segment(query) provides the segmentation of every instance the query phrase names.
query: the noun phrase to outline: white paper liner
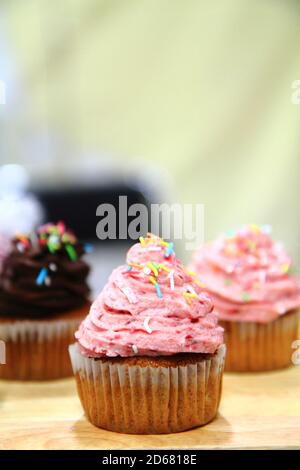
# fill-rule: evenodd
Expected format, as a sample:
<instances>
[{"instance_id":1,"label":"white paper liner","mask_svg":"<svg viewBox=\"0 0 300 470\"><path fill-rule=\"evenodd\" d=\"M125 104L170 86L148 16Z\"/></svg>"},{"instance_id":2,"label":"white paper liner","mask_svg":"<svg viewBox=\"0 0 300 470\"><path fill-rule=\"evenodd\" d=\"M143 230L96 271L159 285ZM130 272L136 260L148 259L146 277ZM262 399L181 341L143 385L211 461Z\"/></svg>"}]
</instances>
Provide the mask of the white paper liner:
<instances>
[{"instance_id":1,"label":"white paper liner","mask_svg":"<svg viewBox=\"0 0 300 470\"><path fill-rule=\"evenodd\" d=\"M0 379L21 380L47 380L65 377L72 375L72 371L68 351L68 346L74 338L74 334L80 323L80 318L74 319L41 321L37 320L19 320L14 322L0 323L0 339L5 342L6 350L6 364L0 366Z\"/></svg>"},{"instance_id":2,"label":"white paper liner","mask_svg":"<svg viewBox=\"0 0 300 470\"><path fill-rule=\"evenodd\" d=\"M220 325L224 327L225 331L225 342L227 346L227 351L225 365L225 370L235 372L252 372L273 370L283 368L292 365L292 344L294 340L298 338L299 312L295 311L284 315L273 321L266 324L248 322L220 321Z\"/></svg>"},{"instance_id":3,"label":"white paper liner","mask_svg":"<svg viewBox=\"0 0 300 470\"><path fill-rule=\"evenodd\" d=\"M69 349L73 370L76 377L78 391L81 402L88 419L96 426L119 432L139 434L178 432L205 424L213 419L217 412L221 394L222 378L226 348L223 344L215 354L206 359L200 359L199 362L183 365L163 367L124 364L112 361L84 357L79 351L76 344L72 344Z\"/></svg>"},{"instance_id":4,"label":"white paper liner","mask_svg":"<svg viewBox=\"0 0 300 470\"><path fill-rule=\"evenodd\" d=\"M80 319L75 320L51 320L47 321L31 320L22 320L14 322L0 323L0 339L6 342L22 342L35 341L40 342L52 340L66 335L67 331L73 330L80 324Z\"/></svg>"}]
</instances>

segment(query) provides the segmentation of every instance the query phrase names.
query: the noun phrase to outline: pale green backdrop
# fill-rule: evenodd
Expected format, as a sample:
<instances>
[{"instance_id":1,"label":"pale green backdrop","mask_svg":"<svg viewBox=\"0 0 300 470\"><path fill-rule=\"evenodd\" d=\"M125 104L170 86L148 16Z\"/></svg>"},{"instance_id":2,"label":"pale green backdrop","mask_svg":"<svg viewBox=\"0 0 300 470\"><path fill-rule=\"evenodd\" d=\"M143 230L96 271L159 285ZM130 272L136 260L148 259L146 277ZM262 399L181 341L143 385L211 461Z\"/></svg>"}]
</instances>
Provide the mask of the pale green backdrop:
<instances>
[{"instance_id":1,"label":"pale green backdrop","mask_svg":"<svg viewBox=\"0 0 300 470\"><path fill-rule=\"evenodd\" d=\"M205 238L214 237L218 232L245 222L272 223L276 237L285 240L291 252L300 260L299 238L300 220L299 207L300 107L291 103L291 83L300 77L300 2L268 0L52 0L3 1L6 16L5 33L22 88L22 97L13 118L4 120L7 155L1 157L25 162L29 165L43 168L43 152L33 162L24 155L23 138L40 128L46 140L48 133L58 133L76 149L72 160L56 153L52 155L54 174L66 176L77 158L89 149L110 152L121 167L136 161L141 165L149 161L163 172L169 172L173 182L173 192L167 196L178 202L200 202L205 204Z\"/></svg>"}]
</instances>

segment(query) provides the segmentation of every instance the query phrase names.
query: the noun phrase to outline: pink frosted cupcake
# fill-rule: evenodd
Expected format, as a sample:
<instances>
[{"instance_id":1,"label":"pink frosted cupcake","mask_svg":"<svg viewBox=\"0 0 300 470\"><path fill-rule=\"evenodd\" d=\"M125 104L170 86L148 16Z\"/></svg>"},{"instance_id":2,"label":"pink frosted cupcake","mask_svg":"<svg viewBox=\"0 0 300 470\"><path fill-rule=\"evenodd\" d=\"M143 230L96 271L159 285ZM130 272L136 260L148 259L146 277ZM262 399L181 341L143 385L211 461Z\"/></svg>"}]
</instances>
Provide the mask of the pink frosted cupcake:
<instances>
[{"instance_id":1,"label":"pink frosted cupcake","mask_svg":"<svg viewBox=\"0 0 300 470\"><path fill-rule=\"evenodd\" d=\"M298 321L298 309L300 305L300 280L289 274L291 260L281 244L273 242L269 234L268 227L262 228L251 224L239 230L231 236L225 236L201 248L193 257L192 269L201 277L207 291L211 295L222 325L225 329L225 341L227 345L226 370L233 371L261 371L281 368L291 364L292 342L297 339Z\"/></svg>"},{"instance_id":2,"label":"pink frosted cupcake","mask_svg":"<svg viewBox=\"0 0 300 470\"><path fill-rule=\"evenodd\" d=\"M117 432L134 433L167 433L181 431L202 425L212 420L217 411L220 399L225 350L223 343L223 329L218 326L211 299L200 289L198 284L175 257L172 246L157 237L149 236L128 250L127 265L120 266L113 271L106 286L93 304L89 314L76 333L77 343L70 347L70 353L80 398L87 417L94 425Z\"/></svg>"}]
</instances>

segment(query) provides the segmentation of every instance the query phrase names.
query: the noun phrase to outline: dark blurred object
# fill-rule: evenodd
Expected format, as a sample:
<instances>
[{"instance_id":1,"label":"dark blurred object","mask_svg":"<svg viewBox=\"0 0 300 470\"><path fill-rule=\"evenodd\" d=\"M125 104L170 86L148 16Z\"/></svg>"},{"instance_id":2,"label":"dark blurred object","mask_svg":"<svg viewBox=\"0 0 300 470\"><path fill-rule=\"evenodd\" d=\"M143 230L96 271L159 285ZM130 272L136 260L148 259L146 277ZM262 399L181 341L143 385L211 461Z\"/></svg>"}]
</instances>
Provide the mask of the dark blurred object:
<instances>
[{"instance_id":1,"label":"dark blurred object","mask_svg":"<svg viewBox=\"0 0 300 470\"><path fill-rule=\"evenodd\" d=\"M117 235L118 233L119 209L119 196L127 196L127 203L128 207L133 204L138 203L146 205L149 208L151 201L149 201L140 189L136 189L133 184L121 183L113 183L108 187L99 188L94 186L88 187L57 189L44 189L39 188L32 191L40 202L44 210L45 216L45 220L55 222L62 220L75 232L80 239L90 241L96 241L96 226L100 219L96 214L96 210L99 205L105 203L111 204L115 207L117 216ZM132 218L128 216L128 224ZM129 240L121 240L126 242Z\"/></svg>"}]
</instances>

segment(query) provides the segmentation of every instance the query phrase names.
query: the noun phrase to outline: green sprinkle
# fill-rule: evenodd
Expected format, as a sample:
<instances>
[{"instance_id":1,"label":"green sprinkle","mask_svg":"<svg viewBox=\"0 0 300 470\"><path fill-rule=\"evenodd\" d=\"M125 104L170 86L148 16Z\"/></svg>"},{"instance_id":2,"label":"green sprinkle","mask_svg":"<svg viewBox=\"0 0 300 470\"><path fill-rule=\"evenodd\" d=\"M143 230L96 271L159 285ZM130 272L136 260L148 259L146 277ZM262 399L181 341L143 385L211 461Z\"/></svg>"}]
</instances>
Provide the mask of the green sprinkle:
<instances>
[{"instance_id":1,"label":"green sprinkle","mask_svg":"<svg viewBox=\"0 0 300 470\"><path fill-rule=\"evenodd\" d=\"M247 292L242 292L241 295L242 300L246 302L250 300L250 294Z\"/></svg>"},{"instance_id":2,"label":"green sprinkle","mask_svg":"<svg viewBox=\"0 0 300 470\"><path fill-rule=\"evenodd\" d=\"M233 230L228 230L226 233L226 238L229 238L230 239L235 237L235 231Z\"/></svg>"},{"instance_id":3,"label":"green sprinkle","mask_svg":"<svg viewBox=\"0 0 300 470\"><path fill-rule=\"evenodd\" d=\"M160 287L158 283L156 283L155 286L156 292L158 297L161 298L163 297L162 294Z\"/></svg>"},{"instance_id":4,"label":"green sprinkle","mask_svg":"<svg viewBox=\"0 0 300 470\"><path fill-rule=\"evenodd\" d=\"M67 252L69 256L72 261L76 261L77 259L77 254L73 246L69 244L68 243L65 247Z\"/></svg>"},{"instance_id":5,"label":"green sprinkle","mask_svg":"<svg viewBox=\"0 0 300 470\"><path fill-rule=\"evenodd\" d=\"M51 253L55 253L56 249L57 249L57 245L50 242L48 242L47 245L48 248Z\"/></svg>"},{"instance_id":6,"label":"green sprinkle","mask_svg":"<svg viewBox=\"0 0 300 470\"><path fill-rule=\"evenodd\" d=\"M232 284L232 280L229 278L225 278L224 283L227 287L228 286Z\"/></svg>"}]
</instances>

